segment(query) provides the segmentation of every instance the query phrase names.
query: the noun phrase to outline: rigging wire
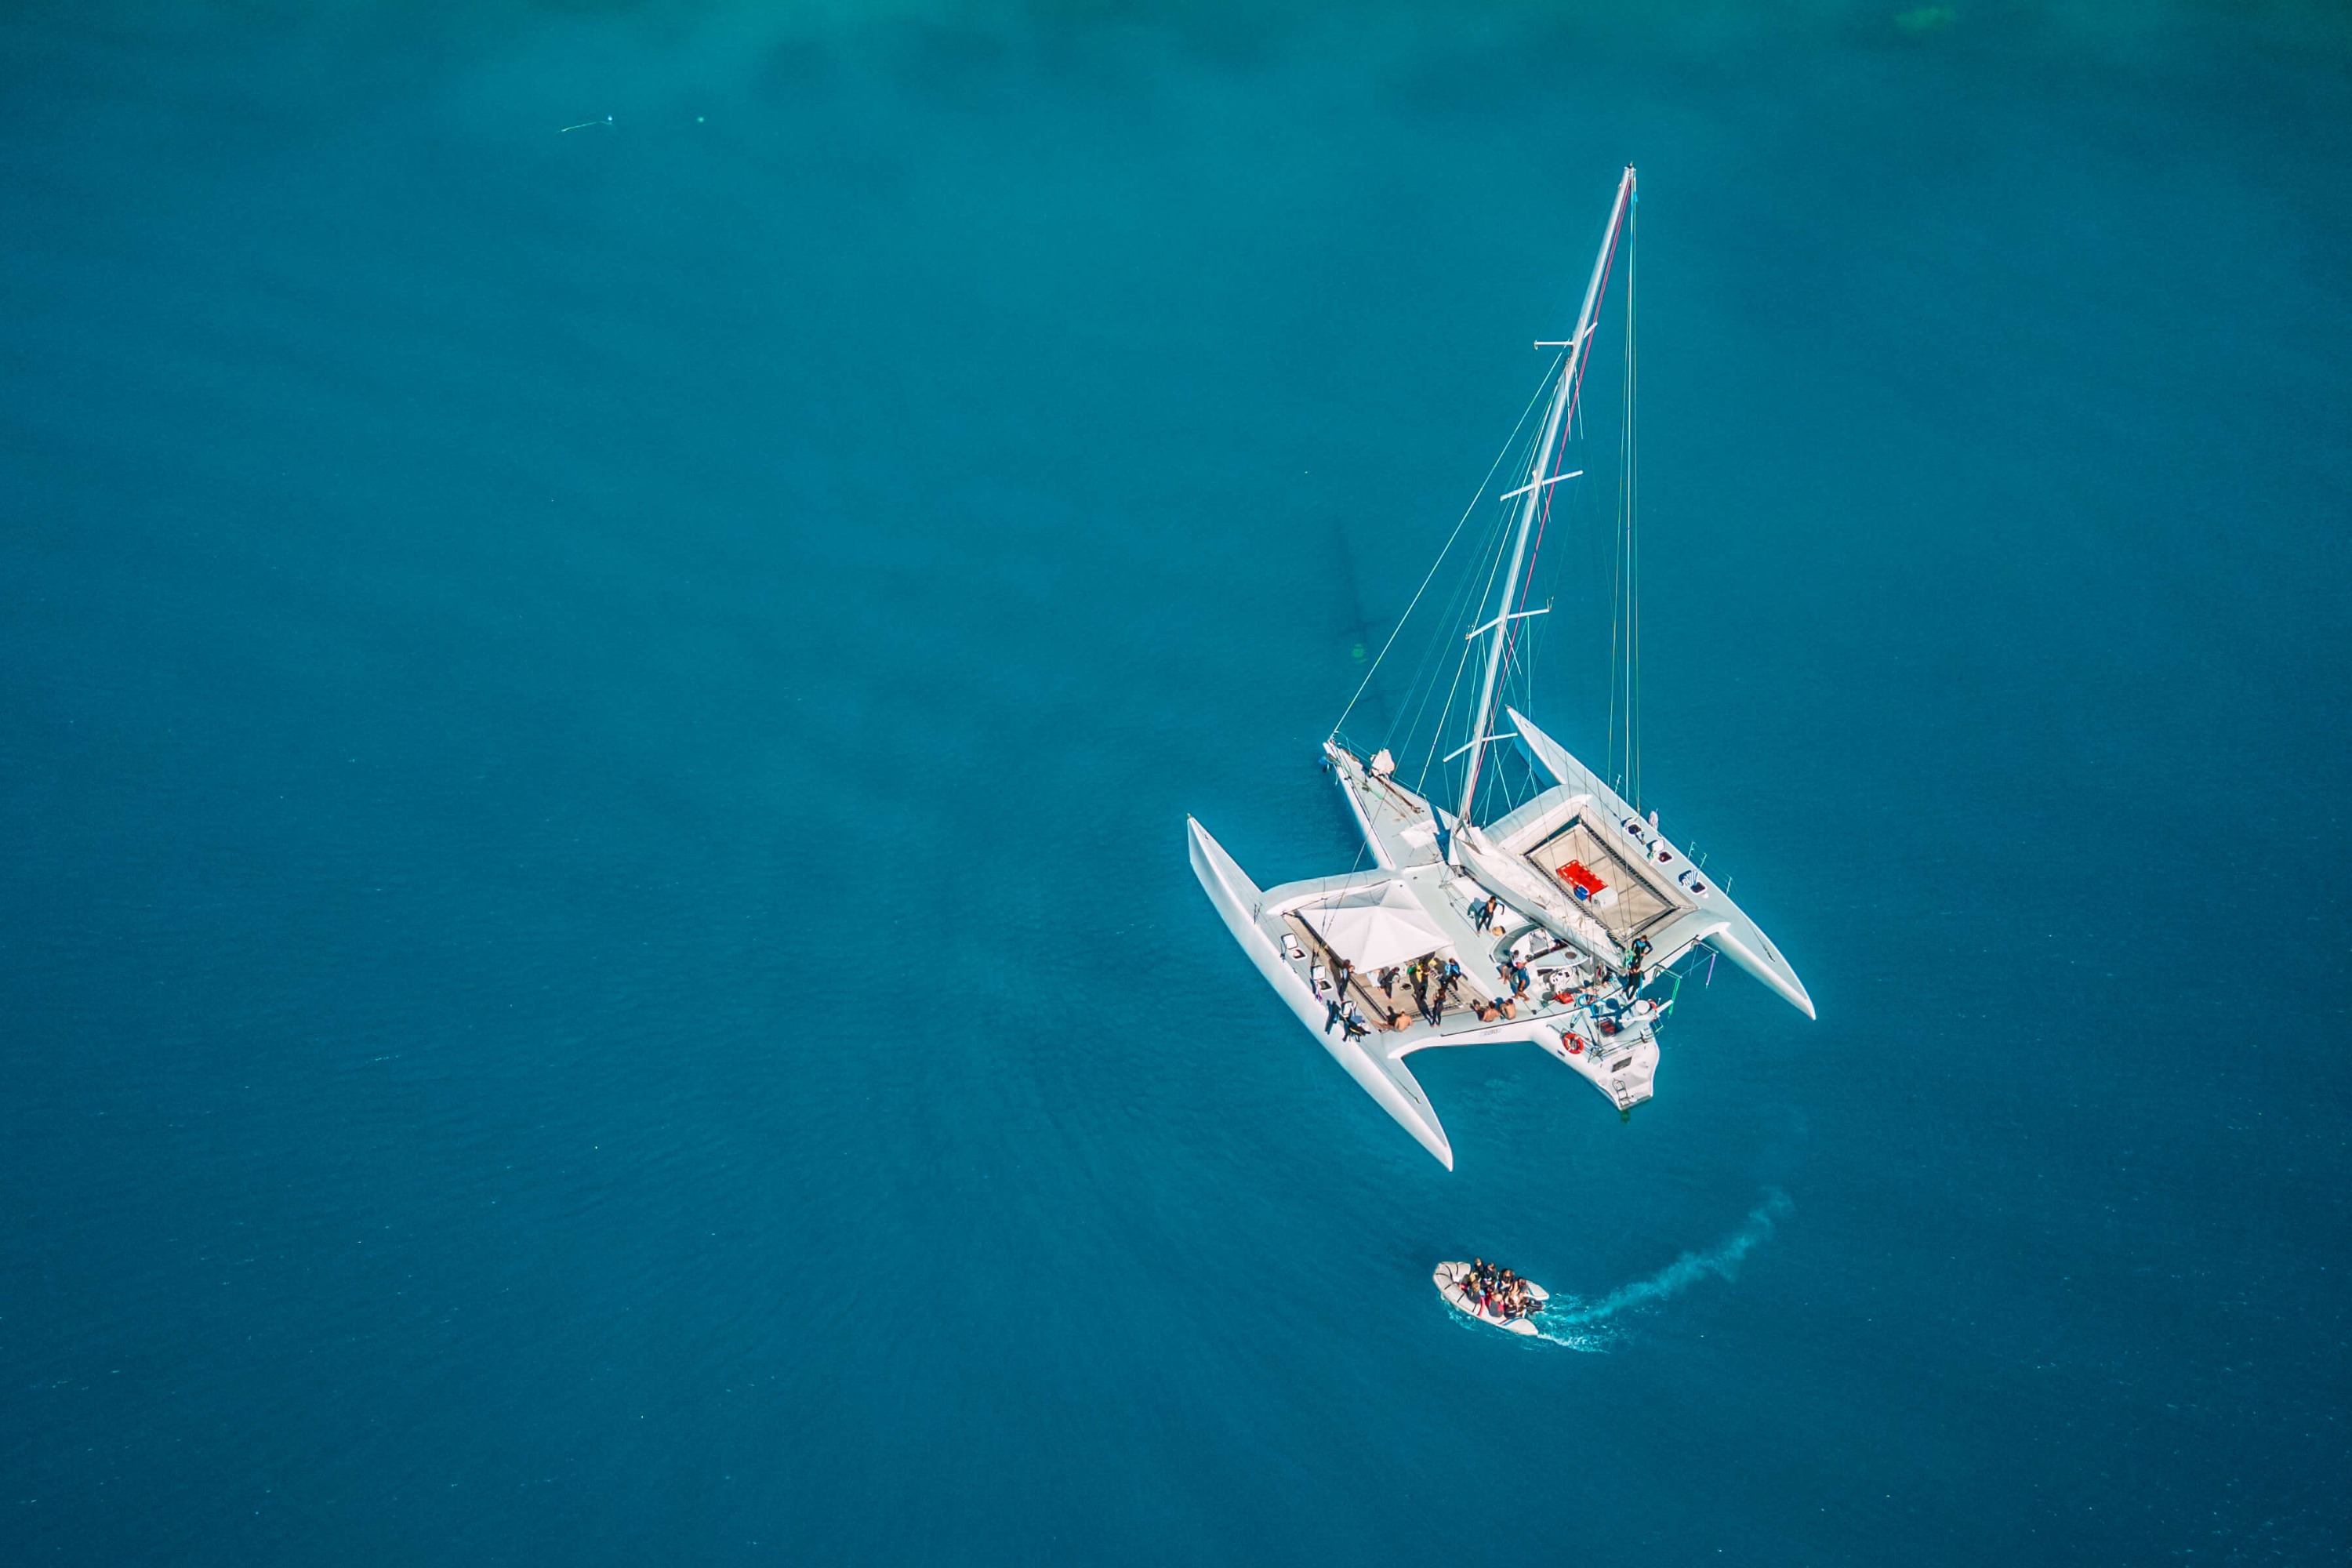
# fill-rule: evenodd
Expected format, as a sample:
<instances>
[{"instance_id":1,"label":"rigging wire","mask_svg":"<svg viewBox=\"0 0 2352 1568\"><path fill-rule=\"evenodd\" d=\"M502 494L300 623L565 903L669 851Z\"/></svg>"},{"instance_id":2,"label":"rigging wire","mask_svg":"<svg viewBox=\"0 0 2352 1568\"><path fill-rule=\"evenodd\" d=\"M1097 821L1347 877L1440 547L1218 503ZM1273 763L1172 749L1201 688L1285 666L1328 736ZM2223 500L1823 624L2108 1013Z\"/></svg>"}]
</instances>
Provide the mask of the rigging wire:
<instances>
[{"instance_id":1,"label":"rigging wire","mask_svg":"<svg viewBox=\"0 0 2352 1568\"><path fill-rule=\"evenodd\" d=\"M1412 725L1395 743L1410 752L1421 731L1420 721L1436 692L1439 677L1444 669L1451 638L1446 633L1454 624L1470 624L1489 588L1502 542L1510 523L1507 514L1498 508L1477 549L1466 557L1470 563L1456 582L1444 616L1435 620L1414 681L1427 680ZM1466 641L1453 648L1453 668L1446 700L1430 738L1440 742L1446 733L1453 702L1473 649ZM1423 784L1437 755L1433 746L1417 778L1416 788ZM1476 563L1487 563L1482 580Z\"/></svg>"},{"instance_id":2,"label":"rigging wire","mask_svg":"<svg viewBox=\"0 0 2352 1568\"><path fill-rule=\"evenodd\" d=\"M1412 725L1396 743L1409 749L1420 730L1420 720L1437 691L1437 674L1442 668L1448 638L1443 634L1454 625L1466 620L1481 600L1473 595L1486 591L1473 569L1465 572L1454 589L1445 615L1436 622L1421 666L1428 679ZM1465 638L1455 651L1454 669L1446 688L1446 701L1431 733L1432 743L1416 777L1415 791L1421 794L1436 756L1436 746L1445 734L1454 700L1459 693L1464 671L1473 650ZM1507 529L1508 518L1499 514L1490 525L1475 560L1492 560L1498 555L1501 540Z\"/></svg>"},{"instance_id":3,"label":"rigging wire","mask_svg":"<svg viewBox=\"0 0 2352 1568\"><path fill-rule=\"evenodd\" d=\"M1566 617L1558 593L1562 569L1560 557L1566 554L1563 543L1549 564L1543 584L1547 589L1543 603L1552 613L1524 621L1525 639L1519 646L1520 668L1515 688L1519 698L1515 706L1522 714L1537 711L1536 679L1549 647L1568 636L1553 622ZM1546 787L1524 746L1509 748L1506 755L1517 757L1528 800ZM1580 482L1568 500L1569 513L1563 517L1563 540L1573 531L1576 512L1583 507L1585 491Z\"/></svg>"},{"instance_id":4,"label":"rigging wire","mask_svg":"<svg viewBox=\"0 0 2352 1568\"><path fill-rule=\"evenodd\" d=\"M1452 671L1445 683L1446 695L1414 778L1415 793L1426 791L1429 775L1442 765L1438 754L1449 731L1452 710L1461 694L1464 677L1477 648L1468 638L1455 643L1449 634L1452 626L1476 621L1493 595L1504 569L1504 545L1514 526L1508 509L1497 506L1478 548L1467 555L1465 568L1456 582L1445 614L1435 621L1412 689L1422 691L1411 721L1394 743L1401 751L1415 749L1422 731L1422 720L1436 693L1449 643L1454 647ZM1514 447L1524 460L1532 462L1533 436L1522 445L1516 438L1526 427L1526 410L1512 447L1506 448L1505 461L1510 461ZM1548 372L1530 401L1529 411L1552 382Z\"/></svg>"},{"instance_id":5,"label":"rigging wire","mask_svg":"<svg viewBox=\"0 0 2352 1568\"><path fill-rule=\"evenodd\" d=\"M1448 684L1446 702L1433 731L1430 742L1415 781L1415 793L1427 798L1426 778L1435 763L1437 748L1442 742L1453 704L1462 687L1462 675L1471 653L1470 642L1466 638L1453 680Z\"/></svg>"},{"instance_id":6,"label":"rigging wire","mask_svg":"<svg viewBox=\"0 0 2352 1568\"><path fill-rule=\"evenodd\" d=\"M1500 508L1489 529L1479 557L1486 563L1484 579L1466 574L1446 622L1441 623L1442 635L1448 635L1455 623L1475 624L1485 609L1504 566L1504 543L1512 530L1507 508ZM1427 777L1433 767L1442 766L1436 752L1448 735L1451 712L1456 700L1465 694L1465 679L1472 659L1480 650L1475 640L1465 637L1460 641L1444 703L1430 734L1430 742L1415 784L1416 793L1426 793Z\"/></svg>"},{"instance_id":7,"label":"rigging wire","mask_svg":"<svg viewBox=\"0 0 2352 1568\"><path fill-rule=\"evenodd\" d=\"M1344 726L1347 718L1360 699L1397 637L1412 615L1461 531L1486 495L1486 489L1518 439L1520 429L1524 427L1528 413L1532 411L1549 381L1549 375L1539 385L1522 414L1511 435L1501 448L1471 501L1465 510L1415 595L1387 639L1334 727L1334 735Z\"/></svg>"},{"instance_id":8,"label":"rigging wire","mask_svg":"<svg viewBox=\"0 0 2352 1568\"><path fill-rule=\"evenodd\" d=\"M1463 562L1448 609L1428 639L1393 711L1387 741L1402 760L1422 750L1413 788L1425 795L1431 773L1449 772L1439 761L1474 658L1502 696L1522 711L1532 710L1535 659L1539 648L1567 635L1530 616L1508 623L1497 640L1498 671L1486 671L1475 639L1467 639L1447 658L1448 628L1482 620L1499 589L1501 608L1532 601L1556 495L1548 484L1537 503L1538 528L1519 581L1505 583L1505 545L1514 527L1508 508L1499 506L1479 550L1465 560L1459 550L1462 534L1516 448L1525 454L1531 480L1547 463L1527 429L1529 417L1573 361L1580 384L1590 359L1570 350L1561 353L1538 384L1515 427L1347 704L1331 733L1335 741L1391 657L1407 622L1416 616L1448 560ZM1622 247L1613 236L1600 264L1600 293L1622 248L1627 287L1626 421L1620 433L1620 480L1613 554L1608 690L1609 727L1604 760L1622 786L1639 792L1638 548L1632 480L1637 450L1630 416L1635 382L1633 330L1633 226L1638 209L1628 204ZM1589 437L1587 412L1571 390L1563 446ZM1506 801L1516 801L1517 777L1498 763L1493 776ZM1580 489L1570 496L1571 515L1590 516L1589 498ZM1542 787L1535 768L1521 757L1529 798ZM1618 767L1620 722L1624 726L1623 764ZM1423 731L1432 704L1440 707L1433 725ZM1553 562L1548 581L1556 579L1561 563ZM1447 687L1441 705L1436 691L1440 683Z\"/></svg>"},{"instance_id":9,"label":"rigging wire","mask_svg":"<svg viewBox=\"0 0 2352 1568\"><path fill-rule=\"evenodd\" d=\"M1621 489L1629 555L1629 692L1627 714L1628 771L1637 811L1642 803L1641 699L1641 560L1638 502L1638 361L1634 313L1636 278L1636 213L1628 213L1626 282L1625 388L1623 397Z\"/></svg>"},{"instance_id":10,"label":"rigging wire","mask_svg":"<svg viewBox=\"0 0 2352 1568\"><path fill-rule=\"evenodd\" d=\"M1433 634L1428 641L1405 697L1411 701L1415 691L1420 694L1411 720L1392 738L1394 745L1410 751L1412 738L1420 733L1422 721L1438 689L1436 677L1446 650L1445 639ZM1465 618L1472 580L1467 574L1457 583L1444 614L1433 623L1445 628ZM1479 552L1481 558L1493 552L1495 529L1490 529L1488 539ZM1457 651L1457 664L1454 682L1459 684L1461 660L1466 654ZM1443 734L1445 716L1442 713L1437 722L1439 734Z\"/></svg>"},{"instance_id":11,"label":"rigging wire","mask_svg":"<svg viewBox=\"0 0 2352 1568\"><path fill-rule=\"evenodd\" d=\"M1519 583L1507 584L1507 594L1499 608L1507 613L1513 603L1525 603L1532 584L1554 498L1549 484L1538 498L1540 526L1526 564L1526 574ZM1583 429L1580 387L1589 362L1589 342L1585 353L1570 352L1576 385L1563 389L1570 402L1570 425L1562 434L1563 468L1566 446L1573 442L1577 431ZM1609 275L1617 258L1617 234L1612 228L1599 263L1594 286L1598 295L1605 295ZM1507 626L1498 636L1496 658L1503 661L1504 670L1509 671L1522 624L1517 623ZM1529 479L1540 481L1550 460L1550 453L1537 453L1530 466ZM1630 355L1632 228L1626 229L1628 279L1629 352ZM1598 321L1579 317L1580 338L1596 326ZM1491 682L1498 672L1489 668L1485 678ZM1612 648L1613 660L1616 638L1612 626ZM1532 679L1523 672L1521 685ZM1633 214L1630 209L1626 215L1630 226ZM1626 175L1630 189L1631 169Z\"/></svg>"},{"instance_id":12,"label":"rigging wire","mask_svg":"<svg viewBox=\"0 0 2352 1568\"><path fill-rule=\"evenodd\" d=\"M1626 321L1618 497L1612 580L1609 722L1603 764L1614 773L1612 784L1639 813L1641 804L1639 722L1640 565L1638 519L1638 363L1634 318L1638 209L1628 214L1626 254Z\"/></svg>"}]
</instances>

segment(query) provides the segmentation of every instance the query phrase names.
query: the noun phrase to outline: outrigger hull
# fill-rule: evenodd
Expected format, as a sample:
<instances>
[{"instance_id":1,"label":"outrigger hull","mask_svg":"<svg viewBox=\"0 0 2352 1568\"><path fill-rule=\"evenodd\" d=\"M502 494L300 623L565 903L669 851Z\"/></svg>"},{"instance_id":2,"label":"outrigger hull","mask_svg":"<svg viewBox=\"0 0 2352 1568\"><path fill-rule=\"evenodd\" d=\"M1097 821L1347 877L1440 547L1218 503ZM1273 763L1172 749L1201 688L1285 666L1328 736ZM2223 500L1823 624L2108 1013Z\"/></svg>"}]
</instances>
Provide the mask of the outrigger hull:
<instances>
[{"instance_id":1,"label":"outrigger hull","mask_svg":"<svg viewBox=\"0 0 2352 1568\"><path fill-rule=\"evenodd\" d=\"M1318 1031L1326 1049L1350 1077L1450 1172L1454 1163L1449 1142L1418 1083L1401 1061L1381 1062L1342 1029L1323 1029L1328 1013L1310 983L1286 960L1274 936L1260 925L1265 896L1197 821L1187 817L1192 867L1233 936L1276 992L1310 1031Z\"/></svg>"},{"instance_id":2,"label":"outrigger hull","mask_svg":"<svg viewBox=\"0 0 2352 1568\"><path fill-rule=\"evenodd\" d=\"M1666 962L1702 941L1728 958L1811 1019L1816 1008L1801 979L1769 939L1721 887L1677 858L1679 851L1649 826L1643 835L1648 840L1644 860L1657 860L1661 866L1682 865L1672 882L1683 891L1675 896L1687 907L1654 934L1654 942ZM1592 804L1606 818L1633 826L1642 825L1640 815L1591 770L1516 709L1505 710L1518 736L1565 796L1559 810L1568 816Z\"/></svg>"}]
</instances>

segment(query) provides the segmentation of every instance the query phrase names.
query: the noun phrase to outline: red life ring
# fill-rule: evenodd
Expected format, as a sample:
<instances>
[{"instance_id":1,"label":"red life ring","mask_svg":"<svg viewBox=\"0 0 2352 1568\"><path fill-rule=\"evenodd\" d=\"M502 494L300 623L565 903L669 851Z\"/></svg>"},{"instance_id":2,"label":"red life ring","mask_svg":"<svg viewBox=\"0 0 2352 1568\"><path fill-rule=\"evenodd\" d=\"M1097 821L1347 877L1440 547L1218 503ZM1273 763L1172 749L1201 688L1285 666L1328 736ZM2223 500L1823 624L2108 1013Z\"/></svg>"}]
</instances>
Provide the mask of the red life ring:
<instances>
[{"instance_id":1,"label":"red life ring","mask_svg":"<svg viewBox=\"0 0 2352 1568\"><path fill-rule=\"evenodd\" d=\"M1580 1054L1585 1049L1586 1042L1580 1037L1571 1033L1566 1037L1570 1043L1568 1048L1570 1054Z\"/></svg>"}]
</instances>

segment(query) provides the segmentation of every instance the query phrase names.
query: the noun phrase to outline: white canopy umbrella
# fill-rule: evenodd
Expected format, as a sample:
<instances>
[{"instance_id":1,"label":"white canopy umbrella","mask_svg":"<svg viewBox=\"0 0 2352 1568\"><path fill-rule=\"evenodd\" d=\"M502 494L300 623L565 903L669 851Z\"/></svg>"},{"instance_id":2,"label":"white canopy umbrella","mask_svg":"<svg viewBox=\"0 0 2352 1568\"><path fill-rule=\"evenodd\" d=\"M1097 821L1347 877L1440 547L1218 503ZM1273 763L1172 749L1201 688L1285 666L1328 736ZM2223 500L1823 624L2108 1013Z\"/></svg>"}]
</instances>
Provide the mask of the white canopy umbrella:
<instances>
[{"instance_id":1,"label":"white canopy umbrella","mask_svg":"<svg viewBox=\"0 0 2352 1568\"><path fill-rule=\"evenodd\" d=\"M1374 889L1347 895L1329 906L1298 910L1299 918L1318 933L1333 951L1360 971L1375 971L1401 964L1444 946L1450 941L1402 884L1390 881Z\"/></svg>"}]
</instances>

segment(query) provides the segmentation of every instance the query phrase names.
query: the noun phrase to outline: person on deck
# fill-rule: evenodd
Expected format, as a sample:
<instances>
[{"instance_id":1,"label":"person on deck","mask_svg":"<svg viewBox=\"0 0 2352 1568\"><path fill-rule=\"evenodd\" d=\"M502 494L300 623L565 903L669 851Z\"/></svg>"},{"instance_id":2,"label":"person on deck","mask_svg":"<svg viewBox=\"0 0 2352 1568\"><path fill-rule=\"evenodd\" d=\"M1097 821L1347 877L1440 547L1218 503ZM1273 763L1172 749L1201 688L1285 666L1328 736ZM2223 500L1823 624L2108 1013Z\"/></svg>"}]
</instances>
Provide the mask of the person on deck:
<instances>
[{"instance_id":1,"label":"person on deck","mask_svg":"<svg viewBox=\"0 0 2352 1568\"><path fill-rule=\"evenodd\" d=\"M1624 990L1629 996L1638 992L1643 983L1643 968L1653 947L1647 938L1636 936L1629 950L1628 963L1624 978Z\"/></svg>"},{"instance_id":2,"label":"person on deck","mask_svg":"<svg viewBox=\"0 0 2352 1568\"><path fill-rule=\"evenodd\" d=\"M1531 983L1529 973L1525 963L1515 957L1507 964L1506 974L1512 987L1514 997L1524 999L1528 995Z\"/></svg>"}]
</instances>

